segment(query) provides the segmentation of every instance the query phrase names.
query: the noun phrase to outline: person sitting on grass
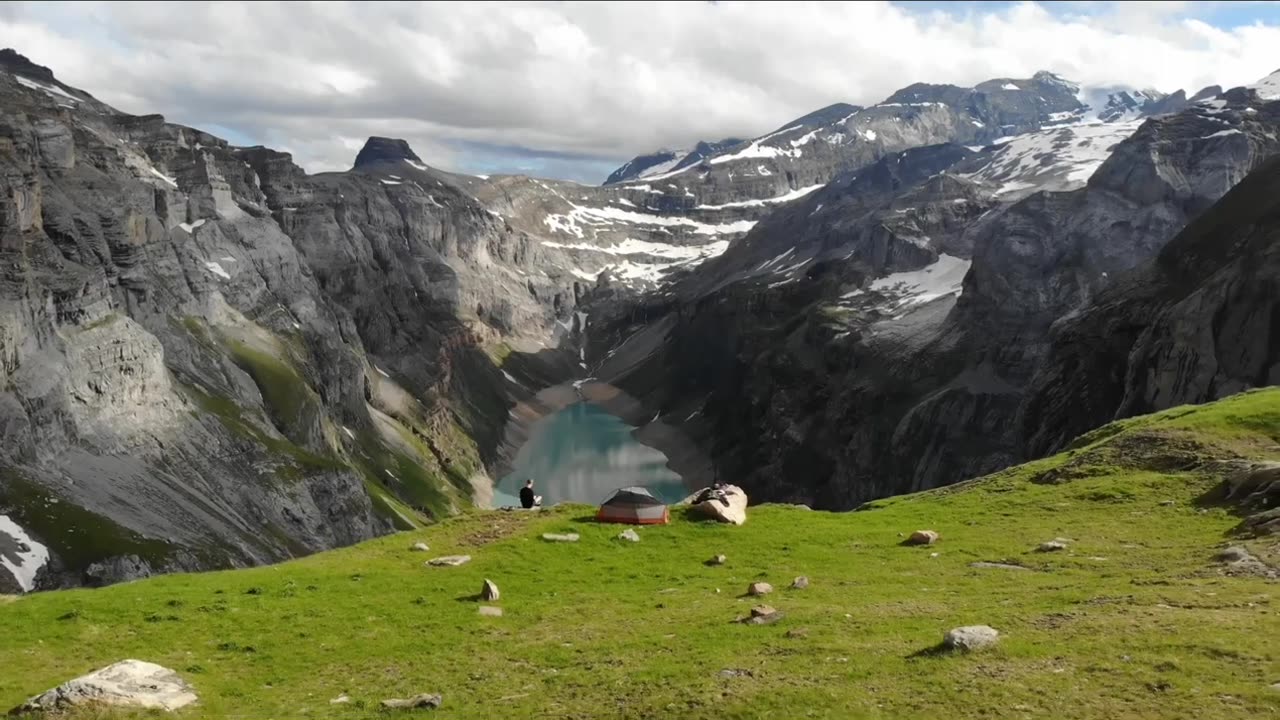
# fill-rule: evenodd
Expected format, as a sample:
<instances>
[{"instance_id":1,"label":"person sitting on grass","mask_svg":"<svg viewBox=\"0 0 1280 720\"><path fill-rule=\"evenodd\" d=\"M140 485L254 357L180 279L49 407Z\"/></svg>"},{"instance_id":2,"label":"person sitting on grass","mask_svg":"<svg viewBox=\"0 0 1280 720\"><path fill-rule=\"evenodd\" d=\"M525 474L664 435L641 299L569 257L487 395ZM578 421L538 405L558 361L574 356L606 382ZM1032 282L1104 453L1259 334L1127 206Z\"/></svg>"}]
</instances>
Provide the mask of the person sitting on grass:
<instances>
[{"instance_id":1,"label":"person sitting on grass","mask_svg":"<svg viewBox=\"0 0 1280 720\"><path fill-rule=\"evenodd\" d=\"M534 494L532 479L528 479L523 487L520 491L520 499L523 508L530 509L541 505L542 497Z\"/></svg>"}]
</instances>

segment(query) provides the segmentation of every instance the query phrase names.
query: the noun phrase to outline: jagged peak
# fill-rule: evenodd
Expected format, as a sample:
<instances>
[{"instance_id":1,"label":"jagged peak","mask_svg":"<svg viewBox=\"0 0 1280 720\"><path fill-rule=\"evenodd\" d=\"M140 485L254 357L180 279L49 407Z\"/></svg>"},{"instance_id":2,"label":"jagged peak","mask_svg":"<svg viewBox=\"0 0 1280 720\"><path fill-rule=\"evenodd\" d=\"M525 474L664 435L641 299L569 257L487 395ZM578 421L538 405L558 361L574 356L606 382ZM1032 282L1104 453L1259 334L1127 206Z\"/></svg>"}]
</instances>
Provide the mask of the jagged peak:
<instances>
[{"instance_id":1,"label":"jagged peak","mask_svg":"<svg viewBox=\"0 0 1280 720\"><path fill-rule=\"evenodd\" d=\"M12 48L0 49L0 67L12 73L19 74L30 79L50 83L56 83L57 81L51 69L33 62L28 58Z\"/></svg>"},{"instance_id":2,"label":"jagged peak","mask_svg":"<svg viewBox=\"0 0 1280 720\"><path fill-rule=\"evenodd\" d=\"M1032 76L1032 80L1043 83L1050 83L1060 85L1064 87L1078 89L1079 84L1065 78L1057 73L1047 70L1039 70Z\"/></svg>"},{"instance_id":3,"label":"jagged peak","mask_svg":"<svg viewBox=\"0 0 1280 720\"><path fill-rule=\"evenodd\" d=\"M353 168L358 168L374 164L404 161L410 161L421 164L421 160L406 141L402 139L376 136L370 136L356 157Z\"/></svg>"}]
</instances>

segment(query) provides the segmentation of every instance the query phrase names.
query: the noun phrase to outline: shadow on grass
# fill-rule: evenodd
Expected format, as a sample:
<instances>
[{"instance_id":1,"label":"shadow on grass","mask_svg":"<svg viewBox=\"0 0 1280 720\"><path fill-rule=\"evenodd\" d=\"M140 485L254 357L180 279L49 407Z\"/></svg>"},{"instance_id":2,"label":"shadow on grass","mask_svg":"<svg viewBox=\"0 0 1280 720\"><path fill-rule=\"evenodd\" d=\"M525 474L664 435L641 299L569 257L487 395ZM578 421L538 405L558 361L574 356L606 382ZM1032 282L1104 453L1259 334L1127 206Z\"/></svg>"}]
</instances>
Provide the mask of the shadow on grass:
<instances>
[{"instance_id":1,"label":"shadow on grass","mask_svg":"<svg viewBox=\"0 0 1280 720\"><path fill-rule=\"evenodd\" d=\"M455 599L456 602L464 603L479 602L483 601L483 597L480 593L471 594L457 597Z\"/></svg>"},{"instance_id":2,"label":"shadow on grass","mask_svg":"<svg viewBox=\"0 0 1280 720\"><path fill-rule=\"evenodd\" d=\"M673 511L680 514L681 519L687 522L721 524L717 519L694 509L691 505L685 506Z\"/></svg>"},{"instance_id":3,"label":"shadow on grass","mask_svg":"<svg viewBox=\"0 0 1280 720\"><path fill-rule=\"evenodd\" d=\"M941 642L933 646L919 650L906 656L906 659L931 658L945 657L951 654L952 650L944 643Z\"/></svg>"},{"instance_id":4,"label":"shadow on grass","mask_svg":"<svg viewBox=\"0 0 1280 720\"><path fill-rule=\"evenodd\" d=\"M1257 536L1256 528L1265 525L1273 525L1278 518L1276 508L1280 506L1280 467L1269 463L1237 463L1224 464L1216 470L1222 479L1210 489L1196 498L1193 503L1201 512L1213 508L1222 509L1243 521L1223 533L1224 538Z\"/></svg>"}]
</instances>

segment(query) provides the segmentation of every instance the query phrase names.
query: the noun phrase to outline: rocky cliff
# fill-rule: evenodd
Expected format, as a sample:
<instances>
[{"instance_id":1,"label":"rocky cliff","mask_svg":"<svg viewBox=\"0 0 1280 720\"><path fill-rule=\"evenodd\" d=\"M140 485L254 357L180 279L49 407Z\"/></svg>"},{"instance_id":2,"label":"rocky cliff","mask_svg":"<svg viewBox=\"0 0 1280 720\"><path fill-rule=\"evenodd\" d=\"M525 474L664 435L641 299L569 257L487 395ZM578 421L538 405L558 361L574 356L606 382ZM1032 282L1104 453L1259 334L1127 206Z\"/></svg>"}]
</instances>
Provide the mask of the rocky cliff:
<instances>
[{"instance_id":1,"label":"rocky cliff","mask_svg":"<svg viewBox=\"0 0 1280 720\"><path fill-rule=\"evenodd\" d=\"M1167 244L1153 261L1120 278L1083 311L1063 319L1053 331L1046 358L1032 382L1019 416L1027 455L1038 456L1061 449L1079 432L1116 419L1184 404L1201 403L1249 388L1280 384L1280 156L1259 167Z\"/></svg>"},{"instance_id":2,"label":"rocky cliff","mask_svg":"<svg viewBox=\"0 0 1280 720\"><path fill-rule=\"evenodd\" d=\"M5 541L39 562L21 569L25 586L105 583L163 571L261 563L347 543L458 511L489 488L483 465L498 443L510 386L494 363L514 343L547 344L552 330L573 317L574 281L545 273L541 245L512 228L460 188L460 178L425 167L404 143L372 138L350 172L307 176L283 152L231 146L217 137L152 116L121 114L12 52L0 56L0 181L6 201L0 211L0 516L17 529L2 534Z\"/></svg>"}]
</instances>

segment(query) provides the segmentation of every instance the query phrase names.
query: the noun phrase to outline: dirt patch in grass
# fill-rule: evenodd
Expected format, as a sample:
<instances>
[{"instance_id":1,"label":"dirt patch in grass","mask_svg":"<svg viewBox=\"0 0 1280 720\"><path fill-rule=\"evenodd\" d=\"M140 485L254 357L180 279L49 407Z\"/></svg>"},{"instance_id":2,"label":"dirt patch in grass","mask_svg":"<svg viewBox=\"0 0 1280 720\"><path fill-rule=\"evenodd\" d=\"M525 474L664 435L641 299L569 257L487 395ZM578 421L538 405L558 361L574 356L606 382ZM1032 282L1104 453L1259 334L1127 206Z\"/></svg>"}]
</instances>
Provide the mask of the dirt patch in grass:
<instances>
[{"instance_id":1,"label":"dirt patch in grass","mask_svg":"<svg viewBox=\"0 0 1280 720\"><path fill-rule=\"evenodd\" d=\"M515 534L520 531L531 521L539 518L540 512L518 511L500 511L486 514L485 525L459 538L458 544L471 547L478 547L502 540Z\"/></svg>"}]
</instances>

